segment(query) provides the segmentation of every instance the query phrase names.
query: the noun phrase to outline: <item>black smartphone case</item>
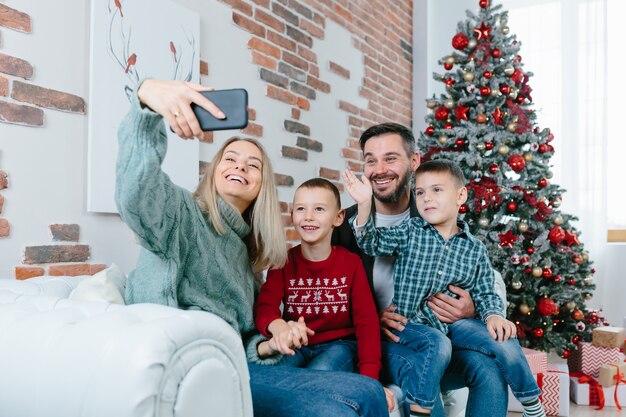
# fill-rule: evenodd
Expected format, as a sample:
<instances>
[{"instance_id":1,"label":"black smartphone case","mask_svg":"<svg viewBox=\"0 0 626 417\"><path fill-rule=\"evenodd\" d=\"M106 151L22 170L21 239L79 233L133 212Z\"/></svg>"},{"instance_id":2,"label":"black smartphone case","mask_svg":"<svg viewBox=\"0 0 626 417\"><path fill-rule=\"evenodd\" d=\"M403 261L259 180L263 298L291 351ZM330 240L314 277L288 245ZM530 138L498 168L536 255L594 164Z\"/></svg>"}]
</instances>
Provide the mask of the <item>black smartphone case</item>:
<instances>
[{"instance_id":1,"label":"black smartphone case","mask_svg":"<svg viewBox=\"0 0 626 417\"><path fill-rule=\"evenodd\" d=\"M241 129L246 127L248 123L248 95L246 89L229 89L225 90L215 90L201 93L218 107L226 115L226 119L217 119L203 108L191 102L191 107L198 120L203 131L212 131L234 129Z\"/></svg>"}]
</instances>

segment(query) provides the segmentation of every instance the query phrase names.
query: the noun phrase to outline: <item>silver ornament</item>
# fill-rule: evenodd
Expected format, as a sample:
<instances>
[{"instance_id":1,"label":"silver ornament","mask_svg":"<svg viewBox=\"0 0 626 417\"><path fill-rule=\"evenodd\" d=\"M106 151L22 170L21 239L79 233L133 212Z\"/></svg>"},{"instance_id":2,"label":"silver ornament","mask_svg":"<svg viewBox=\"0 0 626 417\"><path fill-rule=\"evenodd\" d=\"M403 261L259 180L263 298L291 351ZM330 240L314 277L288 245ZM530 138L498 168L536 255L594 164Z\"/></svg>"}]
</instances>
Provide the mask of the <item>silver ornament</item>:
<instances>
[{"instance_id":1,"label":"silver ornament","mask_svg":"<svg viewBox=\"0 0 626 417\"><path fill-rule=\"evenodd\" d=\"M473 49L477 46L477 40L473 39L470 39L468 43L468 48Z\"/></svg>"},{"instance_id":2,"label":"silver ornament","mask_svg":"<svg viewBox=\"0 0 626 417\"><path fill-rule=\"evenodd\" d=\"M522 283L519 281L514 281L511 283L511 287L515 290L518 290L522 287Z\"/></svg>"},{"instance_id":3,"label":"silver ornament","mask_svg":"<svg viewBox=\"0 0 626 417\"><path fill-rule=\"evenodd\" d=\"M495 89L492 89L490 94L491 94L492 97L497 97L501 94L499 90L494 88Z\"/></svg>"},{"instance_id":4,"label":"silver ornament","mask_svg":"<svg viewBox=\"0 0 626 417\"><path fill-rule=\"evenodd\" d=\"M476 91L476 86L474 84L470 84L466 87L466 91L471 94L474 94Z\"/></svg>"},{"instance_id":5,"label":"silver ornament","mask_svg":"<svg viewBox=\"0 0 626 417\"><path fill-rule=\"evenodd\" d=\"M476 144L476 149L479 151L484 151L485 149L485 144L483 142L479 142L481 143Z\"/></svg>"},{"instance_id":6,"label":"silver ornament","mask_svg":"<svg viewBox=\"0 0 626 417\"><path fill-rule=\"evenodd\" d=\"M583 296L584 300L588 301L592 299L593 297L593 295L589 293L585 293Z\"/></svg>"},{"instance_id":7,"label":"silver ornament","mask_svg":"<svg viewBox=\"0 0 626 417\"><path fill-rule=\"evenodd\" d=\"M593 283L593 278L592 276L588 276L583 279L583 284L586 286L592 285Z\"/></svg>"},{"instance_id":8,"label":"silver ornament","mask_svg":"<svg viewBox=\"0 0 626 417\"><path fill-rule=\"evenodd\" d=\"M489 226L490 222L490 220L489 219L485 217L481 217L478 222L481 228L486 228Z\"/></svg>"},{"instance_id":9,"label":"silver ornament","mask_svg":"<svg viewBox=\"0 0 626 417\"><path fill-rule=\"evenodd\" d=\"M506 35L508 34L510 30L508 26L503 26L502 29L501 28L503 34Z\"/></svg>"},{"instance_id":10,"label":"silver ornament","mask_svg":"<svg viewBox=\"0 0 626 417\"><path fill-rule=\"evenodd\" d=\"M455 103L453 99L451 98L449 98L444 101L444 106L449 109L451 109L455 107Z\"/></svg>"},{"instance_id":11,"label":"silver ornament","mask_svg":"<svg viewBox=\"0 0 626 417\"><path fill-rule=\"evenodd\" d=\"M518 225L518 231L522 233L524 233L528 230L529 226L527 222L525 221L521 221Z\"/></svg>"}]
</instances>

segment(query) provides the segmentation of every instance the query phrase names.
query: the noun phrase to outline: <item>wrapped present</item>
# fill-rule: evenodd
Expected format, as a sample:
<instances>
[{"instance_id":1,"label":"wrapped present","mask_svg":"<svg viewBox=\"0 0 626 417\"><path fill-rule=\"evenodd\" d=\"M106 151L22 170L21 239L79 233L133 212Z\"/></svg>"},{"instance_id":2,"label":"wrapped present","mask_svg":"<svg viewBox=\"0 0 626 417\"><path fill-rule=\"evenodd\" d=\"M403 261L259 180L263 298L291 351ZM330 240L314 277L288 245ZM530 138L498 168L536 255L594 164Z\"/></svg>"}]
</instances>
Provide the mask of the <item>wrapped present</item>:
<instances>
[{"instance_id":1,"label":"wrapped present","mask_svg":"<svg viewBox=\"0 0 626 417\"><path fill-rule=\"evenodd\" d=\"M611 387L602 387L597 380L581 373L574 373L570 375L570 395L573 402L579 405L586 405L597 406L595 410L602 410L605 406L616 407L621 410L622 404L626 404L626 384L622 383Z\"/></svg>"},{"instance_id":2,"label":"wrapped present","mask_svg":"<svg viewBox=\"0 0 626 417\"><path fill-rule=\"evenodd\" d=\"M626 383L626 362L621 362L623 363L619 363L604 365L600 368L599 373L598 381L603 387L608 387L622 383Z\"/></svg>"},{"instance_id":3,"label":"wrapped present","mask_svg":"<svg viewBox=\"0 0 626 417\"><path fill-rule=\"evenodd\" d=\"M592 330L592 345L597 346L611 348L618 348L622 347L624 340L624 328L607 326L602 327L597 327Z\"/></svg>"},{"instance_id":4,"label":"wrapped present","mask_svg":"<svg viewBox=\"0 0 626 417\"><path fill-rule=\"evenodd\" d=\"M600 366L607 364L621 362L623 361L623 355L618 348L608 348L596 346L587 342L579 342L577 350L571 352L568 361L570 372L581 372L594 378L598 378Z\"/></svg>"},{"instance_id":5,"label":"wrapped present","mask_svg":"<svg viewBox=\"0 0 626 417\"><path fill-rule=\"evenodd\" d=\"M547 371L547 353L539 351L526 348L522 348L522 350L533 374L544 373Z\"/></svg>"},{"instance_id":6,"label":"wrapped present","mask_svg":"<svg viewBox=\"0 0 626 417\"><path fill-rule=\"evenodd\" d=\"M539 373L535 375L538 385L542 391L540 399L547 416L569 416L569 398L568 394L570 381L567 364L548 364L547 369L545 373ZM512 411L523 412L522 404L515 398L509 387L509 401L508 410Z\"/></svg>"}]
</instances>

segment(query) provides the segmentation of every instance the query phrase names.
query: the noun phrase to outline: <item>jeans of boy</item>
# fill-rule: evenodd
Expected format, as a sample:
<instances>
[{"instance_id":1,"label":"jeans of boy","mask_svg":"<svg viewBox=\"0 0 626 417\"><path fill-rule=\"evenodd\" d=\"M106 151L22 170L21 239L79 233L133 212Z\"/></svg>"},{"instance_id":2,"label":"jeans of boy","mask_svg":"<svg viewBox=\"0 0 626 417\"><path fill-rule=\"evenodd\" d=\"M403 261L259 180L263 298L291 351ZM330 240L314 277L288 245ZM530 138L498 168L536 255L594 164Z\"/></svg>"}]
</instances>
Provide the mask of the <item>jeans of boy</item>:
<instances>
[{"instance_id":1,"label":"jeans of boy","mask_svg":"<svg viewBox=\"0 0 626 417\"><path fill-rule=\"evenodd\" d=\"M309 417L322 416L345 417L380 417L389 415L382 385L374 379L357 374L344 372L322 371L281 366L259 365L248 363L254 413L254 417Z\"/></svg>"},{"instance_id":2,"label":"jeans of boy","mask_svg":"<svg viewBox=\"0 0 626 417\"><path fill-rule=\"evenodd\" d=\"M463 319L457 321L449 326L449 336L454 351L469 350L476 351L492 357L510 387L513 394L521 403L538 397L541 392L531 372L517 339L512 338L502 342L496 341L489 333L485 324L481 321L474 319Z\"/></svg>"},{"instance_id":3,"label":"jeans of boy","mask_svg":"<svg viewBox=\"0 0 626 417\"><path fill-rule=\"evenodd\" d=\"M507 416L508 396L507 383L492 355L480 351L470 350L453 350L449 364L441 381L441 390L446 391L469 387L469 393L466 409L466 416L480 416L503 417ZM423 370L423 354L403 344L385 341L382 345L383 361L382 377L385 382L391 382L402 387L405 397L411 400L407 393L420 391L419 383ZM436 398L431 413L431 417L444 417L444 409L440 399ZM428 328L441 335L439 331ZM404 332L394 332L400 335ZM405 401L407 408L409 403Z\"/></svg>"},{"instance_id":4,"label":"jeans of boy","mask_svg":"<svg viewBox=\"0 0 626 417\"><path fill-rule=\"evenodd\" d=\"M343 371L350 372L358 372L357 361L357 344L355 340L335 340L308 346L303 346L298 349L294 349L296 355L283 355L282 360L276 365L323 370Z\"/></svg>"}]
</instances>

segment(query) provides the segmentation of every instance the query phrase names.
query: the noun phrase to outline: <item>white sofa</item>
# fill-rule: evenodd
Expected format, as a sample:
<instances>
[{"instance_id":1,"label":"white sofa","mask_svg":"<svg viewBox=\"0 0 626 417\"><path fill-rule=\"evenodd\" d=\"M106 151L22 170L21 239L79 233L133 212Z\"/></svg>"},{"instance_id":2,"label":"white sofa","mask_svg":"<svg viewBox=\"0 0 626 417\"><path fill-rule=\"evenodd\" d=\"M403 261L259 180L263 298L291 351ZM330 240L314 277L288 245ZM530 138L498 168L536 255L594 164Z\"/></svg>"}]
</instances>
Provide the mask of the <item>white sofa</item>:
<instances>
[{"instance_id":1,"label":"white sofa","mask_svg":"<svg viewBox=\"0 0 626 417\"><path fill-rule=\"evenodd\" d=\"M185 311L157 305L143 304L124 306L100 302L75 301L66 299L71 291L84 277L42 277L23 281L0 279L0 416L21 417L171 417L221 416L238 417L252 417L252 407L248 369L240 338L228 324L213 314L196 311Z\"/></svg>"}]
</instances>

